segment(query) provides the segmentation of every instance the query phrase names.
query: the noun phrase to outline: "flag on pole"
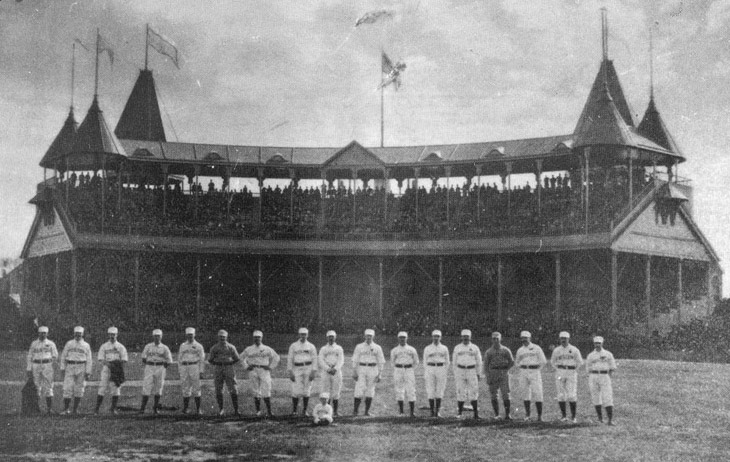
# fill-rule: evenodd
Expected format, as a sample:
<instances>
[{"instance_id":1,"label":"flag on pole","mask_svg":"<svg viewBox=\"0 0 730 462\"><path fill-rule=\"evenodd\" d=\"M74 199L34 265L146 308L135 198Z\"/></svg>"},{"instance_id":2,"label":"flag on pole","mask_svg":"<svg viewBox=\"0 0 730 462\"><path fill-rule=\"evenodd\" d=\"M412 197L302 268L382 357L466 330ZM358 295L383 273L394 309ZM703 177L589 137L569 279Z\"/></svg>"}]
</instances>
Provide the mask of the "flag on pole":
<instances>
[{"instance_id":1,"label":"flag on pole","mask_svg":"<svg viewBox=\"0 0 730 462\"><path fill-rule=\"evenodd\" d=\"M406 64L402 62L396 62L395 65L383 50L382 55L382 72L385 76L381 83L380 87L385 87L393 83L397 91L401 84L400 77L401 73L406 69Z\"/></svg>"},{"instance_id":2,"label":"flag on pole","mask_svg":"<svg viewBox=\"0 0 730 462\"><path fill-rule=\"evenodd\" d=\"M150 27L147 28L148 37L148 42L151 47L162 55L168 56L179 70L179 56L177 48L171 40L161 34L160 34Z\"/></svg>"},{"instance_id":3,"label":"flag on pole","mask_svg":"<svg viewBox=\"0 0 730 462\"><path fill-rule=\"evenodd\" d=\"M392 18L394 14L392 10L381 9L383 10L377 10L371 11L366 13L356 21L355 28L363 24L372 24L382 19Z\"/></svg>"},{"instance_id":4,"label":"flag on pole","mask_svg":"<svg viewBox=\"0 0 730 462\"><path fill-rule=\"evenodd\" d=\"M97 55L104 52L108 54L111 65L113 66L114 62L114 52L109 43L98 32L97 43Z\"/></svg>"},{"instance_id":5,"label":"flag on pole","mask_svg":"<svg viewBox=\"0 0 730 462\"><path fill-rule=\"evenodd\" d=\"M78 38L74 38L74 42L78 44L84 49L88 52L90 52L90 49L79 39Z\"/></svg>"}]
</instances>

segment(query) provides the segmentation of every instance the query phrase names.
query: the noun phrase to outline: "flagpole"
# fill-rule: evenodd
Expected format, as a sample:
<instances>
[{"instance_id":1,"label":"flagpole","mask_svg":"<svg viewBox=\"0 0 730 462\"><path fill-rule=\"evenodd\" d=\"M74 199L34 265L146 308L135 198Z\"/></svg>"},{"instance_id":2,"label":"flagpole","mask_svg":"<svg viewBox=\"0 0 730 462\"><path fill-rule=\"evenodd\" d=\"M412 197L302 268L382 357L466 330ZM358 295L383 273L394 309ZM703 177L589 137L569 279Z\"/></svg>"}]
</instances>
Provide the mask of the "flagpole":
<instances>
[{"instance_id":1,"label":"flagpole","mask_svg":"<svg viewBox=\"0 0 730 462\"><path fill-rule=\"evenodd\" d=\"M380 129L381 133L381 140L380 147L384 147L384 87L381 83L381 125Z\"/></svg>"},{"instance_id":2,"label":"flagpole","mask_svg":"<svg viewBox=\"0 0 730 462\"><path fill-rule=\"evenodd\" d=\"M145 70L149 69L148 68L148 58L149 38L149 24L146 24L146 30L145 51Z\"/></svg>"},{"instance_id":3,"label":"flagpole","mask_svg":"<svg viewBox=\"0 0 730 462\"><path fill-rule=\"evenodd\" d=\"M75 70L75 42L73 42L72 45L72 58L71 81L71 105L70 103L71 110L73 110L74 104L74 92Z\"/></svg>"},{"instance_id":4,"label":"flagpole","mask_svg":"<svg viewBox=\"0 0 730 462\"><path fill-rule=\"evenodd\" d=\"M95 70L95 79L94 96L95 100L98 95L98 81L99 65L98 61L99 51L99 41L100 33L99 35L99 30L97 27L96 47Z\"/></svg>"}]
</instances>

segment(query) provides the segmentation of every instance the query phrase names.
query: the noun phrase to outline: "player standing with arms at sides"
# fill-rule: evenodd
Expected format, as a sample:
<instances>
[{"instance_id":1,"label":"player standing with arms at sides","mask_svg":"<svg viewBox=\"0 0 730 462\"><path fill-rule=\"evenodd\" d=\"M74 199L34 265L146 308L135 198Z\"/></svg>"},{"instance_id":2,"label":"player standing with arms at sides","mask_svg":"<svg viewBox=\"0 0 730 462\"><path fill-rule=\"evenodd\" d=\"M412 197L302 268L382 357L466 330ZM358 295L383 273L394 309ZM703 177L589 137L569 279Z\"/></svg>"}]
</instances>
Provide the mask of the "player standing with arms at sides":
<instances>
[{"instance_id":1,"label":"player standing with arms at sides","mask_svg":"<svg viewBox=\"0 0 730 462\"><path fill-rule=\"evenodd\" d=\"M149 399L150 394L154 392L153 415L159 415L159 403L164 385L165 377L167 368L172 362L172 355L168 347L161 343L162 332L159 328L152 331L153 342L147 344L143 350L142 355L142 361L145 365L142 392L142 399L139 414L144 414L145 409Z\"/></svg>"},{"instance_id":2,"label":"player standing with arms at sides","mask_svg":"<svg viewBox=\"0 0 730 462\"><path fill-rule=\"evenodd\" d=\"M613 425L613 397L611 376L616 367L616 363L613 354L603 348L604 337L596 336L593 340L595 349L586 357L586 365L589 375L589 387L592 399L599 421L603 422L601 406L605 407L606 413L608 420L607 425Z\"/></svg>"},{"instance_id":3,"label":"player standing with arms at sides","mask_svg":"<svg viewBox=\"0 0 730 462\"><path fill-rule=\"evenodd\" d=\"M442 334L440 330L434 330L432 333L432 343L425 347L423 355L424 369L424 376L427 396L431 413L431 417L440 417L439 413L447 382L447 378L450 361L450 354L448 348L441 343Z\"/></svg>"},{"instance_id":4,"label":"player standing with arms at sides","mask_svg":"<svg viewBox=\"0 0 730 462\"><path fill-rule=\"evenodd\" d=\"M276 368L280 361L279 355L270 347L262 344L263 333L259 330L253 331L254 344L245 348L241 354L243 366L249 373L249 378L253 381L254 402L257 416L262 416L261 405L261 398L263 398L267 410L266 413L267 417L272 417L271 402L271 398L272 380L270 371Z\"/></svg>"},{"instance_id":5,"label":"player standing with arms at sides","mask_svg":"<svg viewBox=\"0 0 730 462\"><path fill-rule=\"evenodd\" d=\"M518 349L516 354L515 361L516 366L520 368L519 382L519 386L524 402L526 416L525 421L530 420L530 404L534 399L537 412L537 420L542 422L543 387L541 373L541 369L547 362L543 351L538 345L531 343L531 334L527 331L522 331L520 335L523 346Z\"/></svg>"},{"instance_id":6,"label":"player standing with arms at sides","mask_svg":"<svg viewBox=\"0 0 730 462\"><path fill-rule=\"evenodd\" d=\"M550 361L552 366L556 369L555 377L558 402L561 413L561 421L565 422L568 420L566 414L566 401L569 402L572 423L576 423L577 399L577 369L582 365L583 361L580 351L574 346L569 343L570 339L570 334L564 331L559 333L559 339L560 345L553 350Z\"/></svg>"},{"instance_id":7,"label":"player standing with arms at sides","mask_svg":"<svg viewBox=\"0 0 730 462\"><path fill-rule=\"evenodd\" d=\"M235 371L234 366L241 360L234 345L227 341L228 335L227 331L223 330L218 330L218 342L211 347L208 362L215 368L214 381L216 400L219 410L218 416L224 416L223 386L225 384L229 392L234 410L234 415L239 416L238 400Z\"/></svg>"},{"instance_id":8,"label":"player standing with arms at sides","mask_svg":"<svg viewBox=\"0 0 730 462\"><path fill-rule=\"evenodd\" d=\"M186 341L180 345L178 353L178 369L181 382L181 393L183 397L183 414L188 414L189 401L191 396L195 397L196 415L201 415L201 381L204 370L205 356L204 347L194 339L196 332L194 328L190 327L185 329Z\"/></svg>"},{"instance_id":9,"label":"player standing with arms at sides","mask_svg":"<svg viewBox=\"0 0 730 462\"><path fill-rule=\"evenodd\" d=\"M27 355L27 365L26 369L28 378L32 378L37 389L39 397L45 397L48 415L53 413L52 405L53 397L53 363L58 359L58 352L55 343L47 338L49 330L45 325L38 328L38 338L32 342Z\"/></svg>"},{"instance_id":10,"label":"player standing with arms at sides","mask_svg":"<svg viewBox=\"0 0 730 462\"><path fill-rule=\"evenodd\" d=\"M111 393L112 399L110 410L111 414L117 414L116 410L120 393L121 386L124 381L124 374L123 365L128 362L128 354L126 349L121 343L117 341L118 329L115 327L109 327L107 332L108 334L108 341L101 346L98 353L97 358L101 363L102 367L95 411L98 414L107 390Z\"/></svg>"},{"instance_id":11,"label":"player standing with arms at sides","mask_svg":"<svg viewBox=\"0 0 730 462\"><path fill-rule=\"evenodd\" d=\"M303 327L298 330L299 339L289 346L287 361L287 371L292 384L292 415L297 415L297 409L300 396L303 404L301 415L306 416L313 381L316 375L316 364L318 360L316 347L307 340L308 336L308 329Z\"/></svg>"},{"instance_id":12,"label":"player standing with arms at sides","mask_svg":"<svg viewBox=\"0 0 730 462\"><path fill-rule=\"evenodd\" d=\"M510 413L510 408L511 404L508 371L514 364L514 359L510 350L501 344L501 333L497 332L492 332L492 346L484 352L484 371L486 376L489 389L492 407L495 415L495 419L499 420L499 408L498 393L500 391L505 411L505 420L511 420Z\"/></svg>"},{"instance_id":13,"label":"player standing with arms at sides","mask_svg":"<svg viewBox=\"0 0 730 462\"><path fill-rule=\"evenodd\" d=\"M471 342L471 331L467 329L461 330L461 338L462 342L454 347L452 361L456 385L456 393L458 410L457 419L463 418L464 401L469 400L474 412L474 419L479 419L478 408L478 384L481 377L482 365L482 356L479 348Z\"/></svg>"},{"instance_id":14,"label":"player standing with arms at sides","mask_svg":"<svg viewBox=\"0 0 730 462\"><path fill-rule=\"evenodd\" d=\"M395 394L398 403L400 416L404 416L404 397L409 401L410 417L415 417L416 390L415 387L415 369L419 363L419 359L418 354L414 347L407 344L408 333L402 331L398 333L398 340L399 344L390 351L390 360L394 368L393 377Z\"/></svg>"},{"instance_id":15,"label":"player standing with arms at sides","mask_svg":"<svg viewBox=\"0 0 730 462\"><path fill-rule=\"evenodd\" d=\"M63 392L64 406L63 414L69 414L69 407L72 396L74 398L73 407L73 414L77 414L79 405L85 391L86 380L89 379L92 369L92 353L89 344L83 339L84 331L84 327L78 326L74 328L74 338L66 343L59 359L59 364L60 368L64 373Z\"/></svg>"},{"instance_id":16,"label":"player standing with arms at sides","mask_svg":"<svg viewBox=\"0 0 730 462\"><path fill-rule=\"evenodd\" d=\"M320 348L319 353L320 384L321 394L327 394L331 400L334 416L338 416L338 405L343 381L342 374L342 368L344 364L344 352L342 347L335 343L336 339L336 333L333 329L326 333L327 340L327 344Z\"/></svg>"},{"instance_id":17,"label":"player standing with arms at sides","mask_svg":"<svg viewBox=\"0 0 730 462\"><path fill-rule=\"evenodd\" d=\"M363 395L365 398L365 416L371 416L370 409L375 392L376 383L380 381L381 374L385 363L385 360L382 348L373 341L375 333L373 329L366 329L364 333L365 341L357 345L352 356L353 371L353 378L356 382L354 392L354 408L353 415L357 416Z\"/></svg>"}]
</instances>

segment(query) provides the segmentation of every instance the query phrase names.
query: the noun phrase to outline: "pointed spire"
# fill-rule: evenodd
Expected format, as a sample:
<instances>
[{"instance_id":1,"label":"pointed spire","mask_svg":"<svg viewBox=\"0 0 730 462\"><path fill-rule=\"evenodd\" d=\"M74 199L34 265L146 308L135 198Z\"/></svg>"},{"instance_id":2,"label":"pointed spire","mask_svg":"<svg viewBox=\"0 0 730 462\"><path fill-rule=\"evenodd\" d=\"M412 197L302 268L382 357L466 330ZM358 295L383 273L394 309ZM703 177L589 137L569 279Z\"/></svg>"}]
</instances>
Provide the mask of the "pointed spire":
<instances>
[{"instance_id":1,"label":"pointed spire","mask_svg":"<svg viewBox=\"0 0 730 462\"><path fill-rule=\"evenodd\" d=\"M672 152L683 156L681 151L666 126L657 108L652 94L646 111L642 120L638 127L638 132L652 141Z\"/></svg>"},{"instance_id":2,"label":"pointed spire","mask_svg":"<svg viewBox=\"0 0 730 462\"><path fill-rule=\"evenodd\" d=\"M128 139L166 142L166 137L160 111L152 70L142 70L134 86L114 132L120 139Z\"/></svg>"},{"instance_id":3,"label":"pointed spire","mask_svg":"<svg viewBox=\"0 0 730 462\"><path fill-rule=\"evenodd\" d=\"M585 109L589 110L584 115L575 131L576 136L574 146L575 148L592 145L618 145L631 146L635 144L629 127L623 119L611 96L608 85L603 83L599 99Z\"/></svg>"},{"instance_id":4,"label":"pointed spire","mask_svg":"<svg viewBox=\"0 0 730 462\"><path fill-rule=\"evenodd\" d=\"M71 150L74 143L78 125L75 119L73 111L73 107L71 107L63 126L48 149L40 162L40 166L44 168L54 168L65 169L65 165L59 163Z\"/></svg>"},{"instance_id":5,"label":"pointed spire","mask_svg":"<svg viewBox=\"0 0 730 462\"><path fill-rule=\"evenodd\" d=\"M126 154L120 142L108 126L99 107L96 95L86 116L76 132L76 137L71 151L68 156L71 167L77 169L99 169L105 160L110 167L112 161Z\"/></svg>"}]
</instances>

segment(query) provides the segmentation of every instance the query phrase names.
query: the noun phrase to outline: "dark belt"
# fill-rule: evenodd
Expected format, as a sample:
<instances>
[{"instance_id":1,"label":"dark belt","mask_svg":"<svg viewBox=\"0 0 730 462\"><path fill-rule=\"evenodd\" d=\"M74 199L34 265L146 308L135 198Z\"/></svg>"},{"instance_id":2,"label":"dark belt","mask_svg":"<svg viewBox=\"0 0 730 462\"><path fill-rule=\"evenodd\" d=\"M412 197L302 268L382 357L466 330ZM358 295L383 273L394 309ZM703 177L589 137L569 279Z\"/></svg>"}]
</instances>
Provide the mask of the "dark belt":
<instances>
[{"instance_id":1,"label":"dark belt","mask_svg":"<svg viewBox=\"0 0 730 462\"><path fill-rule=\"evenodd\" d=\"M610 371L602 370L600 371L590 371L591 374L608 374L609 372Z\"/></svg>"},{"instance_id":2,"label":"dark belt","mask_svg":"<svg viewBox=\"0 0 730 462\"><path fill-rule=\"evenodd\" d=\"M373 367L377 365L376 363L359 363L360 367L361 366Z\"/></svg>"},{"instance_id":3,"label":"dark belt","mask_svg":"<svg viewBox=\"0 0 730 462\"><path fill-rule=\"evenodd\" d=\"M396 364L395 367L398 368L411 368L414 366L411 364Z\"/></svg>"},{"instance_id":4,"label":"dark belt","mask_svg":"<svg viewBox=\"0 0 730 462\"><path fill-rule=\"evenodd\" d=\"M301 366L307 366L312 364L312 362L310 361L308 362L304 362L296 363L295 361L294 366L300 367Z\"/></svg>"},{"instance_id":5,"label":"dark belt","mask_svg":"<svg viewBox=\"0 0 730 462\"><path fill-rule=\"evenodd\" d=\"M268 367L264 365L252 364L254 365L250 365L250 367L257 368L263 368Z\"/></svg>"},{"instance_id":6,"label":"dark belt","mask_svg":"<svg viewBox=\"0 0 730 462\"><path fill-rule=\"evenodd\" d=\"M438 367L440 367L444 365L444 363L427 363L427 366Z\"/></svg>"},{"instance_id":7,"label":"dark belt","mask_svg":"<svg viewBox=\"0 0 730 462\"><path fill-rule=\"evenodd\" d=\"M530 365L528 366L520 366L521 369L538 369L541 367L537 365Z\"/></svg>"},{"instance_id":8,"label":"dark belt","mask_svg":"<svg viewBox=\"0 0 730 462\"><path fill-rule=\"evenodd\" d=\"M167 363L161 362L146 362L146 365L149 366L162 366L166 364Z\"/></svg>"},{"instance_id":9,"label":"dark belt","mask_svg":"<svg viewBox=\"0 0 730 462\"><path fill-rule=\"evenodd\" d=\"M52 359L47 359L43 360L33 360L32 362L36 364L42 364L51 363L52 361Z\"/></svg>"},{"instance_id":10,"label":"dark belt","mask_svg":"<svg viewBox=\"0 0 730 462\"><path fill-rule=\"evenodd\" d=\"M576 368L576 366L570 366L559 365L556 367L560 369L575 370Z\"/></svg>"},{"instance_id":11,"label":"dark belt","mask_svg":"<svg viewBox=\"0 0 730 462\"><path fill-rule=\"evenodd\" d=\"M73 361L65 360L66 364L72 364L70 365L81 364L86 364L86 361Z\"/></svg>"},{"instance_id":12,"label":"dark belt","mask_svg":"<svg viewBox=\"0 0 730 462\"><path fill-rule=\"evenodd\" d=\"M463 369L475 369L476 367L476 365L467 365L469 366L461 365L457 365L458 368Z\"/></svg>"},{"instance_id":13,"label":"dark belt","mask_svg":"<svg viewBox=\"0 0 730 462\"><path fill-rule=\"evenodd\" d=\"M209 361L210 363L211 364L215 366L222 366L220 367L227 366L232 366L236 363L234 362L217 362Z\"/></svg>"},{"instance_id":14,"label":"dark belt","mask_svg":"<svg viewBox=\"0 0 730 462\"><path fill-rule=\"evenodd\" d=\"M507 370L510 368L508 367L494 367L490 368L490 370Z\"/></svg>"},{"instance_id":15,"label":"dark belt","mask_svg":"<svg viewBox=\"0 0 730 462\"><path fill-rule=\"evenodd\" d=\"M197 362L182 362L181 365L186 366L192 365L196 365L200 363Z\"/></svg>"}]
</instances>

